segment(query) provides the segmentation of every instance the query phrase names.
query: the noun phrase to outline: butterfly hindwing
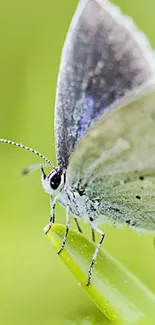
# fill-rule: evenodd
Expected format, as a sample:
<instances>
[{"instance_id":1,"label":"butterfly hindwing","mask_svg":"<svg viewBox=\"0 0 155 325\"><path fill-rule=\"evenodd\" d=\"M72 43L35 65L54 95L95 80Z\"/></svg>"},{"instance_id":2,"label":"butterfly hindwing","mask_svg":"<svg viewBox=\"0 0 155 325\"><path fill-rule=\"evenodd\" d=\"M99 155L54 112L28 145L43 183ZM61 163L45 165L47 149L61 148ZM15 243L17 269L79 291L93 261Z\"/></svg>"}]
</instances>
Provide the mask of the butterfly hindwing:
<instances>
[{"instance_id":1,"label":"butterfly hindwing","mask_svg":"<svg viewBox=\"0 0 155 325\"><path fill-rule=\"evenodd\" d=\"M98 208L101 215L105 215L115 222L126 223L136 227L155 231L155 84L145 86L143 91L135 94L135 99L123 99L119 106L116 108L109 109L101 120L95 123L83 137L72 156L68 169L67 178L68 183L71 187L78 188L79 185L84 192L92 202L98 202Z\"/></svg>"},{"instance_id":2,"label":"butterfly hindwing","mask_svg":"<svg viewBox=\"0 0 155 325\"><path fill-rule=\"evenodd\" d=\"M115 224L125 224L129 226L137 228L142 230L155 232L155 170L143 170L145 171L138 172L120 173L113 176L109 175L95 178L90 181L88 186L86 186L85 193L89 198L93 202L98 202L99 204L97 207L100 215L98 223L104 224L107 216L109 221Z\"/></svg>"}]
</instances>

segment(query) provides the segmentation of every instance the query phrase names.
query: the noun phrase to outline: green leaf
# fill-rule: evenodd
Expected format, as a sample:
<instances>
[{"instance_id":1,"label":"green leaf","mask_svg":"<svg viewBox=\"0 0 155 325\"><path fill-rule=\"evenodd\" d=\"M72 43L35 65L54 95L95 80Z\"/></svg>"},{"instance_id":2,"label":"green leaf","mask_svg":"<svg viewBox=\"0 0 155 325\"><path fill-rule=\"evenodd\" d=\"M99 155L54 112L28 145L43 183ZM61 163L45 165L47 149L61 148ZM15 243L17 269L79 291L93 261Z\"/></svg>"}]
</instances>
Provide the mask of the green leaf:
<instances>
[{"instance_id":1,"label":"green leaf","mask_svg":"<svg viewBox=\"0 0 155 325\"><path fill-rule=\"evenodd\" d=\"M138 325L153 325L155 322L155 296L134 275L109 254L103 247L97 258L93 271L93 275L91 284L88 288L86 285L89 266L96 246L90 242L82 235L73 230L70 229L65 248L60 255L61 258L84 288L97 306L101 309L104 314L113 324ZM47 236L55 250L58 251L61 245L65 231L65 227L61 225L53 225Z\"/></svg>"}]
</instances>

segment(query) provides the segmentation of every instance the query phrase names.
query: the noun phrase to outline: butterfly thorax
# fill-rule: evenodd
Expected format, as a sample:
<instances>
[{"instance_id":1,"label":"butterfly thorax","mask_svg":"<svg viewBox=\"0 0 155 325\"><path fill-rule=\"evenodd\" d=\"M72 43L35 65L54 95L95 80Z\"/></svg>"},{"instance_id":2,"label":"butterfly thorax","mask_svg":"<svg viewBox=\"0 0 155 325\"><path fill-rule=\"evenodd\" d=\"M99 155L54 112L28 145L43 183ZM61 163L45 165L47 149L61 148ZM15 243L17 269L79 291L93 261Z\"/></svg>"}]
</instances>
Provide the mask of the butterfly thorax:
<instances>
[{"instance_id":1,"label":"butterfly thorax","mask_svg":"<svg viewBox=\"0 0 155 325\"><path fill-rule=\"evenodd\" d=\"M90 219L94 219L93 220L97 218L99 214L99 204L97 201L95 202L89 199L89 197L85 194L83 193L82 195L77 189L70 187L67 183L58 195L58 200L64 207L69 206L70 208L70 210L73 216L77 218L82 218L87 222L89 222Z\"/></svg>"}]
</instances>

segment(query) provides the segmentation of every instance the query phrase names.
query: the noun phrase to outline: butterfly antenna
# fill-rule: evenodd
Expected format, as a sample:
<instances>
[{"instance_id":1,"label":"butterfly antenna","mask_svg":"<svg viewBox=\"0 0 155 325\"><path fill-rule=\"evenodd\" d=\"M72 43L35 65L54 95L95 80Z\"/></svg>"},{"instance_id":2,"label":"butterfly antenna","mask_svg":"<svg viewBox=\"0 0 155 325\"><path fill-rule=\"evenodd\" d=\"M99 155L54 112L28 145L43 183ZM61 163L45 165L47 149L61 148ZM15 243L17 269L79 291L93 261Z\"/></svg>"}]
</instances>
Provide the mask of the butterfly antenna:
<instances>
[{"instance_id":1,"label":"butterfly antenna","mask_svg":"<svg viewBox=\"0 0 155 325\"><path fill-rule=\"evenodd\" d=\"M30 166L26 168L21 171L21 175L22 177L29 174L30 173L42 168L48 167L52 167L48 164L46 163L42 164L37 164Z\"/></svg>"},{"instance_id":2,"label":"butterfly antenna","mask_svg":"<svg viewBox=\"0 0 155 325\"><path fill-rule=\"evenodd\" d=\"M13 141L1 138L0 137L0 142L10 144L24 149L33 153L46 161L46 163L50 165L53 169L54 167L54 166L51 161L42 154L32 148L29 147L22 144L23 143L18 143Z\"/></svg>"}]
</instances>

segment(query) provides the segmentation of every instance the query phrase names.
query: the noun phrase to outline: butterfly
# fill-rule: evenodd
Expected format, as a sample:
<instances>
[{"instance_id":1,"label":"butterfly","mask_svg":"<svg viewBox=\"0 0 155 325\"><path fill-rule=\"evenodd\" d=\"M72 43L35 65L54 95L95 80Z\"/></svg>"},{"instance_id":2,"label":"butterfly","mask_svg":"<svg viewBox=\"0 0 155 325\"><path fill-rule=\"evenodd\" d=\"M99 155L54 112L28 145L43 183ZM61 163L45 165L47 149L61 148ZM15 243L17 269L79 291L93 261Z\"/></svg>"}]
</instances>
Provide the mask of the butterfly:
<instances>
[{"instance_id":1,"label":"butterfly","mask_svg":"<svg viewBox=\"0 0 155 325\"><path fill-rule=\"evenodd\" d=\"M44 165L38 165L41 170L41 179L43 187L50 197L51 212L49 225L45 228L45 233L49 231L55 221L55 206L58 201L66 208L66 229L63 241L58 253L60 254L65 246L70 225L70 217L73 216L80 232L79 219L83 219L91 225L93 237L95 231L100 234L101 238L96 248L89 268L87 286L91 283L93 267L105 236L104 232L98 227L109 221L113 224L126 225L140 231L146 231L155 232L155 55L147 39L128 17L124 16L118 8L105 0L80 0L69 29L62 53L57 86L55 110L55 124L56 150L58 167L54 167L51 161L39 152L22 144L1 138L0 141L21 147L43 158L52 169L48 175L45 174ZM38 168L37 164L24 170L24 175Z\"/></svg>"}]
</instances>

